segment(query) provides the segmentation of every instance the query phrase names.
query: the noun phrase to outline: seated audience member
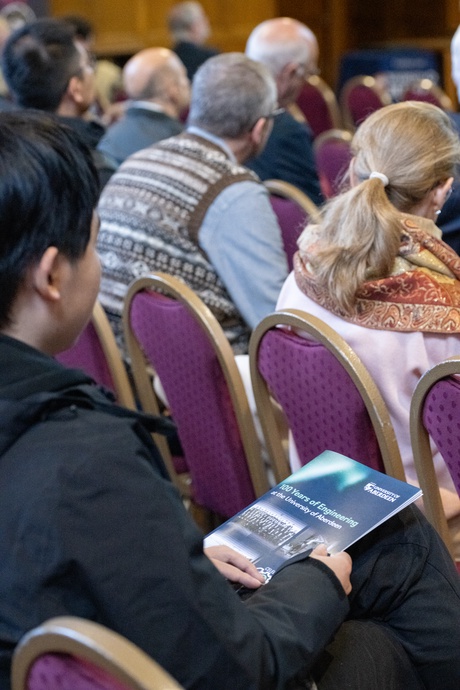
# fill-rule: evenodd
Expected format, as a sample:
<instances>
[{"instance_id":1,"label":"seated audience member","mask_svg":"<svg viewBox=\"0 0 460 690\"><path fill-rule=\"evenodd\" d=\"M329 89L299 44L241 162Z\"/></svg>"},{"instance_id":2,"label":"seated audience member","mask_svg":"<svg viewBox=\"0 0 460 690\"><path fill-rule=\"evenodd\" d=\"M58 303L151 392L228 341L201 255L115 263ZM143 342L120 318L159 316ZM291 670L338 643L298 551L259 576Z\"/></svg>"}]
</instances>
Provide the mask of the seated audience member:
<instances>
[{"instance_id":1,"label":"seated audience member","mask_svg":"<svg viewBox=\"0 0 460 690\"><path fill-rule=\"evenodd\" d=\"M443 235L443 240L458 253L460 253L460 179L457 170L452 189L452 193L447 200L440 213L437 220L437 225L441 228ZM456 86L458 92L460 92L460 26L455 33L451 43L452 73L452 78ZM455 126L460 135L460 113L454 112L449 112L448 114Z\"/></svg>"},{"instance_id":2,"label":"seated audience member","mask_svg":"<svg viewBox=\"0 0 460 690\"><path fill-rule=\"evenodd\" d=\"M264 22L256 27L251 34L246 45L246 54L251 58L264 64L275 78L278 92L278 102L281 107L287 108L296 101L305 80L308 76L317 72L318 46L316 38L309 28L296 20L289 18L276 18ZM307 124L297 121L289 111L285 111L275 119L272 132L265 148L256 158L251 158L246 165L254 170L262 180L271 179L281 179L294 185L306 193L315 204L320 205L323 201L312 145L312 134Z\"/></svg>"},{"instance_id":3,"label":"seated audience member","mask_svg":"<svg viewBox=\"0 0 460 690\"><path fill-rule=\"evenodd\" d=\"M407 508L352 547L353 564L346 552L329 557L323 545L287 564L265 585L253 564L226 547L203 551L202 538L166 474L150 433L160 423L153 418L115 406L84 373L62 367L52 356L71 345L89 320L98 291L100 268L97 255L96 174L88 149L68 129L42 113L0 114L0 248L2 299L0 309L0 511L0 687L6 690L12 651L23 634L52 616L75 615L100 622L127 637L162 664L185 688L243 690L305 688L311 672L319 689L364 688L368 690L457 690L460 683L460 584L455 568L439 538L416 508ZM225 579L255 590L243 602Z\"/></svg>"},{"instance_id":4,"label":"seated audience member","mask_svg":"<svg viewBox=\"0 0 460 690\"><path fill-rule=\"evenodd\" d=\"M51 112L55 114L61 122L66 123L93 151L94 160L99 172L100 183L102 187L116 168L116 164L95 149L105 130L98 122L84 118L95 98L94 67L88 52L74 37L74 29L62 21L53 19L42 19L25 25L14 32L7 41L3 53L3 73L14 102L21 108L32 108Z\"/></svg>"},{"instance_id":5,"label":"seated audience member","mask_svg":"<svg viewBox=\"0 0 460 690\"><path fill-rule=\"evenodd\" d=\"M120 164L130 155L159 141L178 134L182 131L183 127L179 120L180 113L189 106L190 94L190 84L183 65L174 52L164 48L151 48L140 51L127 62L123 70L124 89L130 100L122 118L109 127L99 144L98 149L107 154Z\"/></svg>"},{"instance_id":6,"label":"seated audience member","mask_svg":"<svg viewBox=\"0 0 460 690\"><path fill-rule=\"evenodd\" d=\"M168 15L168 27L174 42L173 49L187 69L188 78L192 80L198 68L208 59L219 53L215 50L204 45L210 34L210 26L209 21L201 4L197 2L183 2L173 6Z\"/></svg>"},{"instance_id":7,"label":"seated audience member","mask_svg":"<svg viewBox=\"0 0 460 690\"><path fill-rule=\"evenodd\" d=\"M354 157L350 167L351 189L327 203L321 225L308 226L299 239L299 251L294 260L294 270L283 287L277 307L305 310L331 325L357 353L374 379L388 407L399 445L408 481L417 483L410 442L409 417L411 397L421 375L432 366L460 351L460 258L440 239L441 234L434 221L450 192L455 169L460 160L460 142L448 116L437 107L424 103L408 102L385 107L371 115L357 130L352 143ZM435 462L446 515L450 520L454 538L460 543L460 502L447 467L437 452Z\"/></svg>"},{"instance_id":8,"label":"seated audience member","mask_svg":"<svg viewBox=\"0 0 460 690\"><path fill-rule=\"evenodd\" d=\"M272 126L272 114L276 106L276 86L265 67L237 52L213 57L201 66L194 79L187 131L134 154L122 164L103 192L99 206L101 221L99 247L103 269L101 301L108 314L121 346L120 318L125 291L134 278L152 271L162 271L181 277L211 309L221 324L236 353L246 352L250 329L274 308L288 269L278 223L271 207L267 191L255 174L242 165L246 159L263 148Z\"/></svg>"},{"instance_id":9,"label":"seated audience member","mask_svg":"<svg viewBox=\"0 0 460 690\"><path fill-rule=\"evenodd\" d=\"M94 62L95 78L95 102L93 107L96 106L100 116L103 117L104 113L110 110L112 105L120 96L124 96L122 85L122 69L111 60L103 59L99 59ZM75 35L75 39L80 42L88 53L91 54L94 48L95 36L93 26L87 19L80 15L71 14L61 18L74 29Z\"/></svg>"}]
</instances>

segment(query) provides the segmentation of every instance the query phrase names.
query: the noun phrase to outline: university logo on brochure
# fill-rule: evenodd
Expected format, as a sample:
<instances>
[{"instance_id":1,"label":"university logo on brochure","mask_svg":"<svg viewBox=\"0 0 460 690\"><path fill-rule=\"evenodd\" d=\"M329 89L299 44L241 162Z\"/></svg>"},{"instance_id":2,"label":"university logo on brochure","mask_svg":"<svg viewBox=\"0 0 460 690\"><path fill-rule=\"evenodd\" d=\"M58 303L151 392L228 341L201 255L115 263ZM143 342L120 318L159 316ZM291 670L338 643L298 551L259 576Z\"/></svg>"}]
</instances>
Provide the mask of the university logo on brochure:
<instances>
[{"instance_id":1,"label":"university logo on brochure","mask_svg":"<svg viewBox=\"0 0 460 690\"><path fill-rule=\"evenodd\" d=\"M364 491L365 491L381 498L390 502L396 502L400 497L400 495L387 490L383 488L378 486L373 482L368 482L364 487Z\"/></svg>"}]
</instances>

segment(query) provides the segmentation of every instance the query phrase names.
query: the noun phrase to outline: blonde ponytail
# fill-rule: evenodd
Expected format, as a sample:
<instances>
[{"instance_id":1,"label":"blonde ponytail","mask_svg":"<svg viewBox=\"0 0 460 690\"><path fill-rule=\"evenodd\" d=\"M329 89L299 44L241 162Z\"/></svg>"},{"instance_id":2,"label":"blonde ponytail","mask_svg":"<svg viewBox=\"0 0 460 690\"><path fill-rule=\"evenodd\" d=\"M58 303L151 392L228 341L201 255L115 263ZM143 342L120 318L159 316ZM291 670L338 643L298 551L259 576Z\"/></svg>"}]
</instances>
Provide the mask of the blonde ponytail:
<instances>
[{"instance_id":1,"label":"blonde ponytail","mask_svg":"<svg viewBox=\"0 0 460 690\"><path fill-rule=\"evenodd\" d=\"M383 108L371 115L356 132L352 145L355 156L352 173L357 184L348 191L329 201L324 207L321 224L317 232L319 239L313 254L308 254L308 260L317 280L326 288L346 315L353 310L357 292L365 280L383 278L390 274L400 246L401 228L401 212L408 213L427 196L430 190L450 177L460 161L460 141L447 115L434 106L426 103L405 102ZM301 251L306 249L306 240L301 237L299 247Z\"/></svg>"}]
</instances>

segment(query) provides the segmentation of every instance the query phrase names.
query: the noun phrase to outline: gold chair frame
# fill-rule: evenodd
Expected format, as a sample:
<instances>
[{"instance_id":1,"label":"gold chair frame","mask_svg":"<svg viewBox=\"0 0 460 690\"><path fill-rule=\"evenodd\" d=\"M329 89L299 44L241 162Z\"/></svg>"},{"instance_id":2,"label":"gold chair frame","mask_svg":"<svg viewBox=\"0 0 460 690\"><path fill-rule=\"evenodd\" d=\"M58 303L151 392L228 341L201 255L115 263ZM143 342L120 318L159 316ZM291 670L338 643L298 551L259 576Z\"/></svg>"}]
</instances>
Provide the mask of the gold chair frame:
<instances>
[{"instance_id":1,"label":"gold chair frame","mask_svg":"<svg viewBox=\"0 0 460 690\"><path fill-rule=\"evenodd\" d=\"M322 133L314 140L313 145L314 151L320 146L323 141L334 140L344 141L350 144L353 138L353 133L346 129L335 128L326 131Z\"/></svg>"},{"instance_id":2,"label":"gold chair frame","mask_svg":"<svg viewBox=\"0 0 460 690\"><path fill-rule=\"evenodd\" d=\"M323 143L323 142L332 140L337 141L342 141L351 144L353 137L353 133L346 129L332 129L321 133L313 142L313 150L315 154L320 147ZM345 180L348 171L344 173Z\"/></svg>"},{"instance_id":3,"label":"gold chair frame","mask_svg":"<svg viewBox=\"0 0 460 690\"><path fill-rule=\"evenodd\" d=\"M130 409L136 409L135 401L131 385L119 350L107 316L99 301L96 301L93 310L91 319L105 357L114 384L116 397L119 404Z\"/></svg>"},{"instance_id":4,"label":"gold chair frame","mask_svg":"<svg viewBox=\"0 0 460 690\"><path fill-rule=\"evenodd\" d=\"M343 122L346 129L354 132L357 128L353 120L347 104L347 98L350 91L356 86L363 85L370 89L381 101L382 107L392 104L392 99L390 93L379 86L375 77L368 75L358 75L346 81L342 88L339 99Z\"/></svg>"},{"instance_id":5,"label":"gold chair frame","mask_svg":"<svg viewBox=\"0 0 460 690\"><path fill-rule=\"evenodd\" d=\"M407 92L411 90L414 91L418 90L423 92L430 93L438 100L442 109L446 111L454 111L454 107L451 99L444 90L430 79L427 78L423 78L410 83L405 90Z\"/></svg>"},{"instance_id":6,"label":"gold chair frame","mask_svg":"<svg viewBox=\"0 0 460 690\"><path fill-rule=\"evenodd\" d=\"M315 224L320 222L320 210L312 200L301 190L292 184L278 179L268 179L263 182L269 193L292 201L298 204Z\"/></svg>"},{"instance_id":7,"label":"gold chair frame","mask_svg":"<svg viewBox=\"0 0 460 690\"><path fill-rule=\"evenodd\" d=\"M342 128L342 116L338 102L334 92L328 84L318 75L310 75L306 81L313 87L320 91L328 108L334 128Z\"/></svg>"},{"instance_id":8,"label":"gold chair frame","mask_svg":"<svg viewBox=\"0 0 460 690\"><path fill-rule=\"evenodd\" d=\"M412 398L410 417L410 428L413 456L418 478L423 494L423 500L426 516L442 538L454 559L453 548L447 522L442 504L439 486L434 467L429 434L423 424L423 410L425 399L434 384L441 380L450 376L460 375L460 356L455 356L435 365L422 376L417 385Z\"/></svg>"},{"instance_id":9,"label":"gold chair frame","mask_svg":"<svg viewBox=\"0 0 460 690\"><path fill-rule=\"evenodd\" d=\"M28 690L27 679L30 667L40 656L51 653L69 654L91 663L103 670L125 685L128 690L180 690L181 686L156 662L135 645L119 634L99 624L76 617L64 616L51 619L26 634L19 643L14 652L12 664L12 690Z\"/></svg>"},{"instance_id":10,"label":"gold chair frame","mask_svg":"<svg viewBox=\"0 0 460 690\"><path fill-rule=\"evenodd\" d=\"M131 358L133 375L142 408L147 412L158 413L158 407L148 370L148 363L130 327L129 316L132 301L137 292L152 289L180 302L185 306L206 335L218 358L228 387L244 449L256 498L262 495L269 489L267 478L261 457L261 447L258 439L248 401L232 349L220 325L210 310L194 292L178 278L160 272L134 280L129 287L125 300L123 315L123 324L126 344ZM168 449L165 462L175 484L183 491L180 479L174 469Z\"/></svg>"},{"instance_id":11,"label":"gold chair frame","mask_svg":"<svg viewBox=\"0 0 460 690\"><path fill-rule=\"evenodd\" d=\"M288 309L270 314L261 321L252 334L249 348L251 375L255 398L259 416L276 481L281 483L291 472L288 461L277 428L276 416L268 387L258 369L257 362L259 346L263 337L267 331L279 327L307 334L314 340L325 346L347 371L362 397L372 423L379 445L386 473L405 482L405 475L398 446L389 413L381 395L369 373L354 351L339 334L321 320L301 310Z\"/></svg>"}]
</instances>

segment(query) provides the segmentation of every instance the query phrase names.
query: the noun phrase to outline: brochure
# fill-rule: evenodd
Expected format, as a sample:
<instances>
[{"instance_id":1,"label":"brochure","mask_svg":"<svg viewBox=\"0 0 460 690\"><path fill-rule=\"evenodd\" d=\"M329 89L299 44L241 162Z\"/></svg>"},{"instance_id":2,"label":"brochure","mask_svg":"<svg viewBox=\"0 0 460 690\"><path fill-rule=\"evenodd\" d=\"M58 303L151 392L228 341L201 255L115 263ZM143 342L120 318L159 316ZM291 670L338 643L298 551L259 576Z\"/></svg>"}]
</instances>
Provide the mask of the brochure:
<instances>
[{"instance_id":1,"label":"brochure","mask_svg":"<svg viewBox=\"0 0 460 690\"><path fill-rule=\"evenodd\" d=\"M320 544L325 544L330 555L344 550L386 520L420 497L423 493L418 488L379 472L336 452L324 452L209 534L204 541L205 547L225 544L243 554L256 565L267 581L285 561Z\"/></svg>"}]
</instances>

